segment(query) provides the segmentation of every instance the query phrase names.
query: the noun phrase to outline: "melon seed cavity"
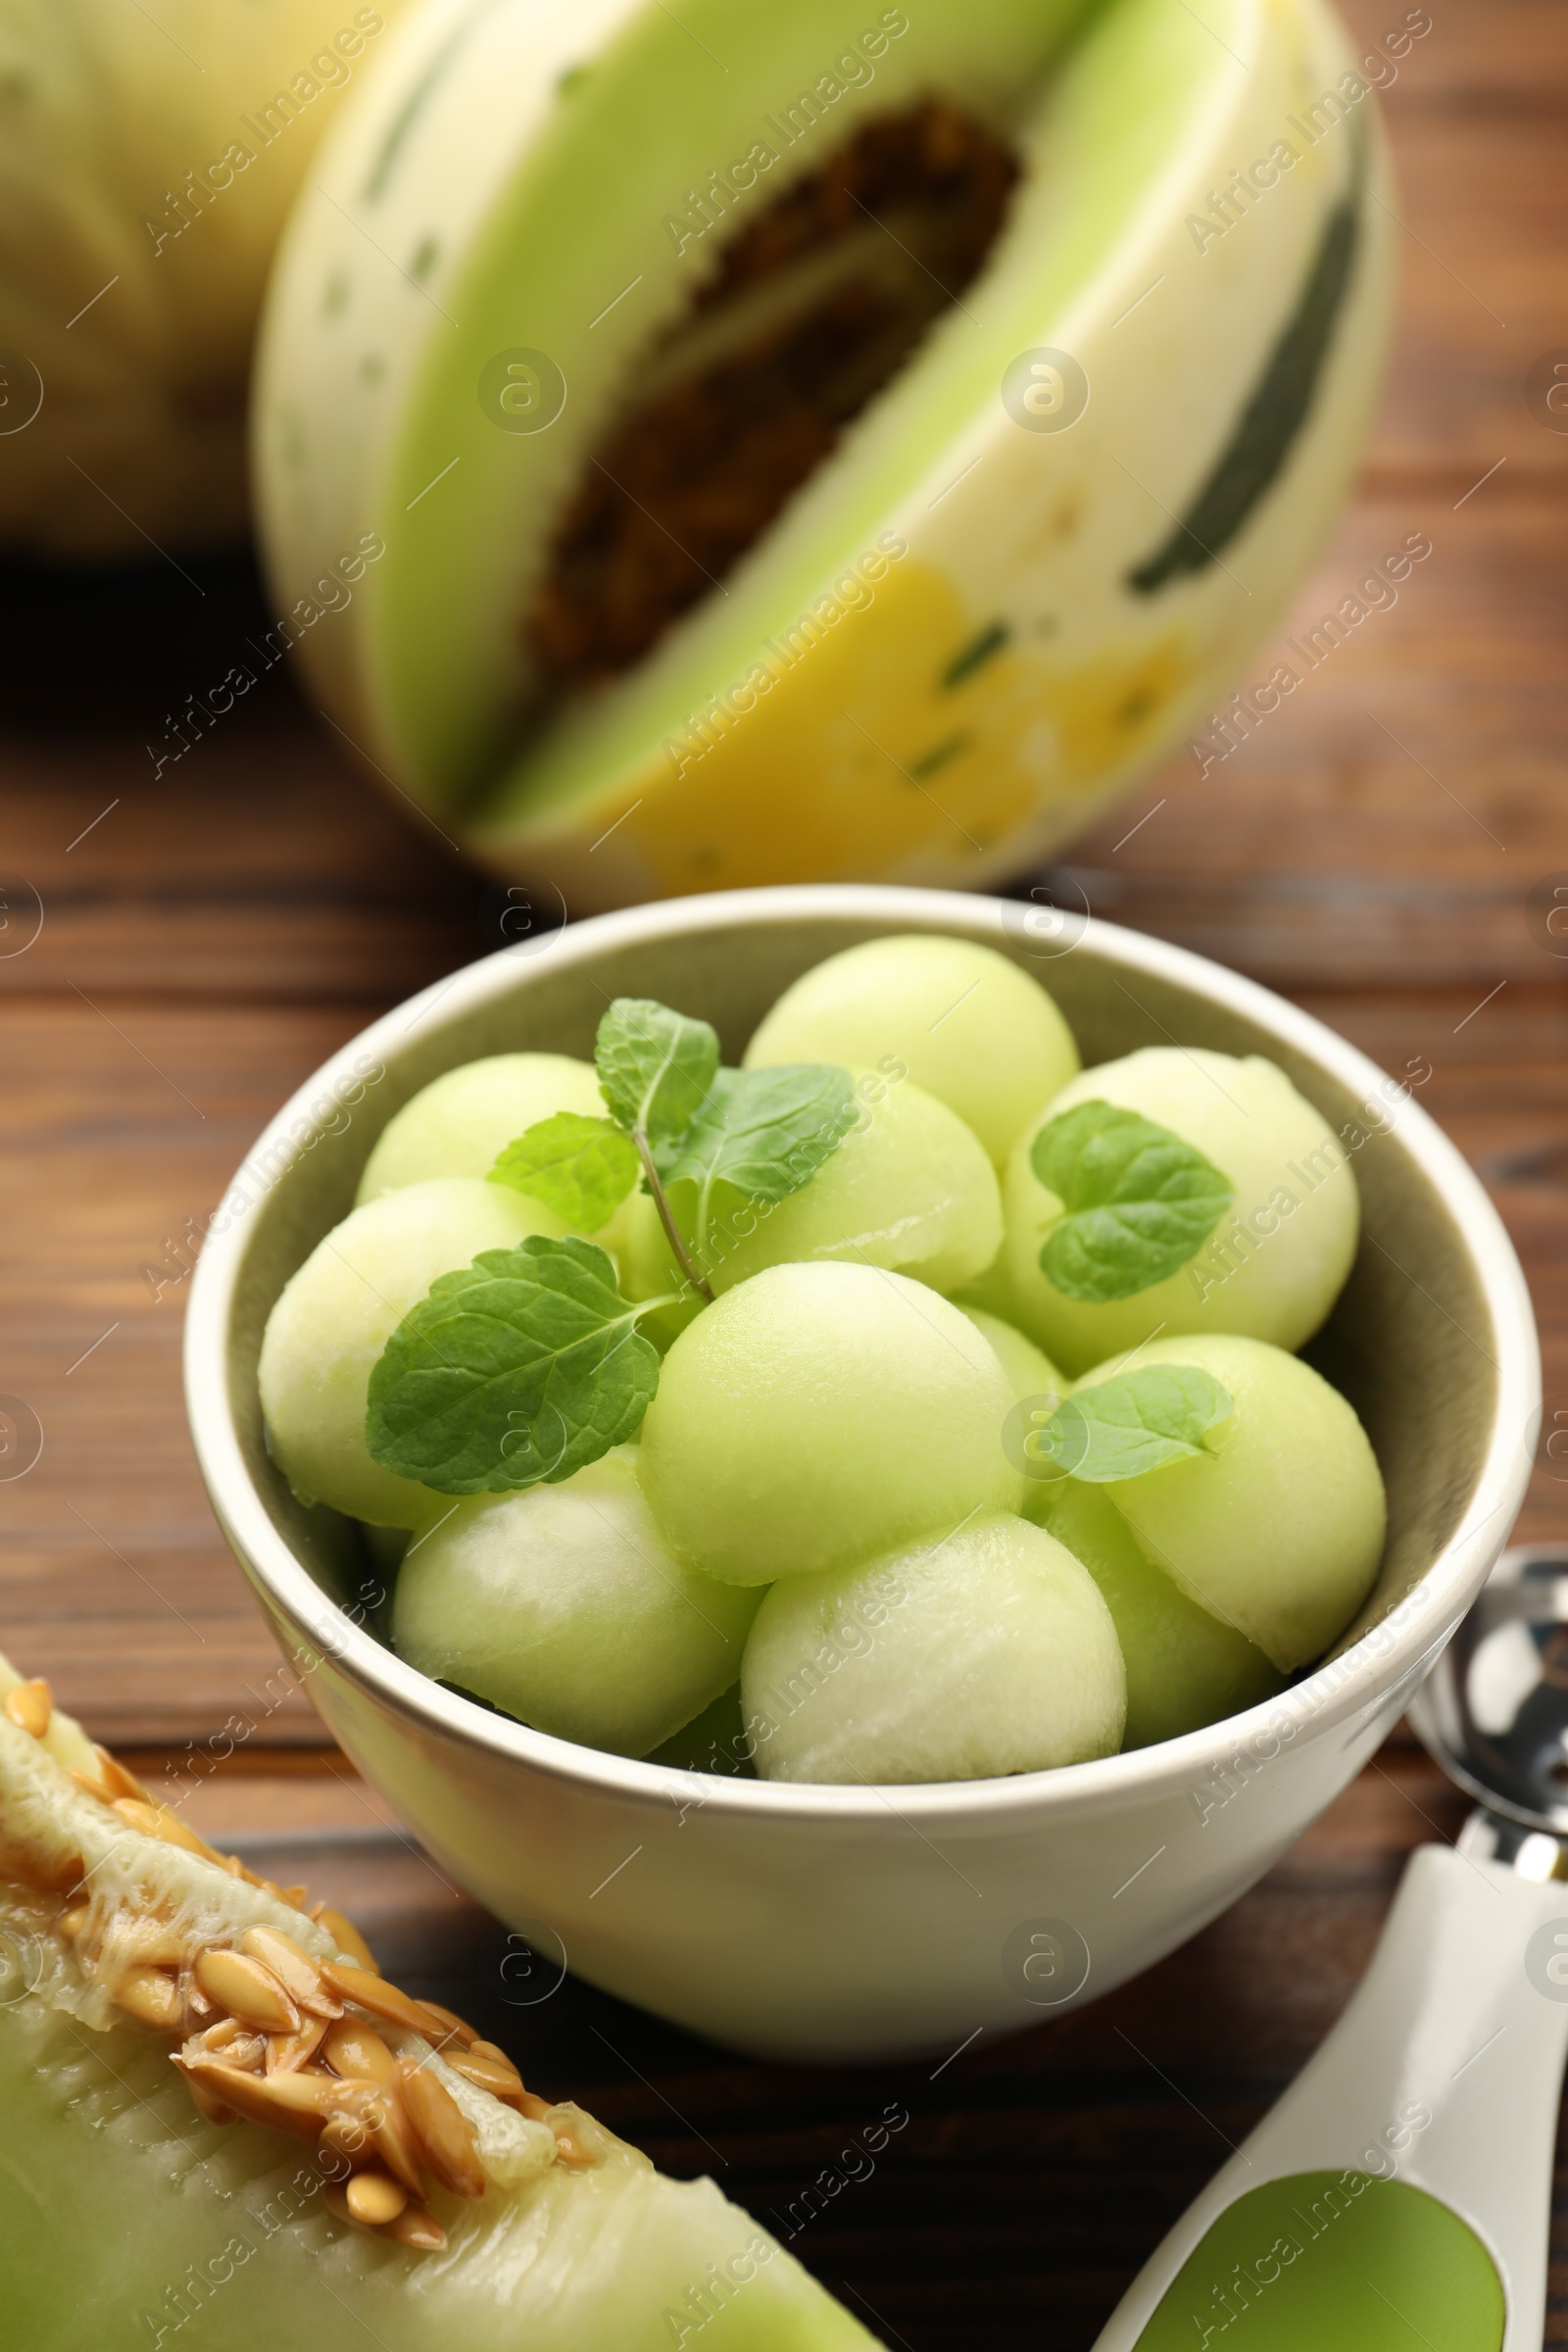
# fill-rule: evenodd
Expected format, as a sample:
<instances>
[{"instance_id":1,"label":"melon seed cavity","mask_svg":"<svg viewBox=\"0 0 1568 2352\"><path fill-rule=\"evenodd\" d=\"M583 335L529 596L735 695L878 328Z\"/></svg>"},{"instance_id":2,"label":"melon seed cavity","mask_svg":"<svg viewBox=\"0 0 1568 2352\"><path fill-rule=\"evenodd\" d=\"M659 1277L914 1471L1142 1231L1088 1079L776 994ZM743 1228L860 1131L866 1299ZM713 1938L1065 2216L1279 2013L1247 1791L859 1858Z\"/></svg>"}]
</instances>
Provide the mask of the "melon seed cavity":
<instances>
[{"instance_id":1,"label":"melon seed cavity","mask_svg":"<svg viewBox=\"0 0 1568 2352\"><path fill-rule=\"evenodd\" d=\"M528 652L551 689L562 694L609 679L639 662L667 628L731 571L873 396L889 383L936 318L974 279L1002 224L1018 169L1010 150L989 126L934 97L867 124L809 174L797 180L720 251L716 271L633 371L634 394L606 427L557 530L523 625Z\"/></svg>"},{"instance_id":2,"label":"melon seed cavity","mask_svg":"<svg viewBox=\"0 0 1568 2352\"><path fill-rule=\"evenodd\" d=\"M423 2203L429 2180L464 2199L483 2198L486 2184L471 2126L451 2094L422 2061L394 2056L373 2020L421 2034L464 2079L533 2121L551 2121L551 2104L528 2089L507 2055L441 2004L423 2004L386 1982L362 1937L340 1914L318 1903L309 1913L354 1961L318 1962L282 1931L259 1924L245 1931L237 1947L215 1945L191 1953L155 1914L119 1915L95 1933L79 1855L69 1867L54 1930L88 1979L103 1984L124 2016L178 2044L171 2053L200 2116L217 2126L244 2119L322 2147L346 2168L325 2193L326 2208L340 2221L416 2252L440 2251L447 2235ZM280 1889L206 1844L100 1746L95 1775L74 1771L73 1779L142 1834L182 1846L279 1897L304 1901L304 1889ZM54 1712L49 1685L41 1680L13 1688L3 1704L11 1721L42 1741ZM566 2129L555 2131L558 2161L575 2169L596 2161Z\"/></svg>"}]
</instances>

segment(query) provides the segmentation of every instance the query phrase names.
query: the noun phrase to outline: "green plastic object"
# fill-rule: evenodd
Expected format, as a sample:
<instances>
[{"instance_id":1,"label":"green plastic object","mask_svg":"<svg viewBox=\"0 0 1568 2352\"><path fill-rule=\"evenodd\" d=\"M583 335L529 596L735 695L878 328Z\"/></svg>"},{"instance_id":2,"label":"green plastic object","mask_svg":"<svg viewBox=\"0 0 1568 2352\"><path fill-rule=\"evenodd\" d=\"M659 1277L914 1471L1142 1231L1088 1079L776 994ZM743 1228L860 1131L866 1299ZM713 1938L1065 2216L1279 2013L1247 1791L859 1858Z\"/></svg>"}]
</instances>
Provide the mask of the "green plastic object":
<instances>
[{"instance_id":1,"label":"green plastic object","mask_svg":"<svg viewBox=\"0 0 1568 2352\"><path fill-rule=\"evenodd\" d=\"M1442 2201L1406 2183L1353 2171L1312 2171L1286 2176L1245 2193L1217 2219L1179 2271L1137 2341L1138 2352L1198 2352L1222 2344L1225 2352L1500 2352L1505 2321L1504 2292L1494 2261L1477 2234Z\"/></svg>"}]
</instances>

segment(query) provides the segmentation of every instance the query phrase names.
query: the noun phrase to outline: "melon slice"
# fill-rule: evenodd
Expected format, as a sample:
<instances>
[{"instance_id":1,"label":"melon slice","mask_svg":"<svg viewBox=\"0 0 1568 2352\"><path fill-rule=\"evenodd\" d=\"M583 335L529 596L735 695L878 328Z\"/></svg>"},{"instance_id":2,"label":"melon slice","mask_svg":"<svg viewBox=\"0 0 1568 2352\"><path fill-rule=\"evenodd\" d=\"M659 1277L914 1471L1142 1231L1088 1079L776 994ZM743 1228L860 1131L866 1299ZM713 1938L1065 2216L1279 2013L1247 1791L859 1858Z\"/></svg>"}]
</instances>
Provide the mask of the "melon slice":
<instances>
[{"instance_id":1,"label":"melon slice","mask_svg":"<svg viewBox=\"0 0 1568 2352\"><path fill-rule=\"evenodd\" d=\"M0 2297L6 2343L30 2352L135 2352L194 2342L233 2352L653 2352L693 2340L721 2352L863 2352L873 2339L709 2180L675 2183L573 2105L529 2093L507 2058L448 2013L423 2006L384 1981L348 1923L223 1862L64 1716L0 1659Z\"/></svg>"},{"instance_id":2,"label":"melon slice","mask_svg":"<svg viewBox=\"0 0 1568 2352\"><path fill-rule=\"evenodd\" d=\"M502 869L545 874L580 909L684 890L853 875L975 884L1051 846L1203 712L1301 577L1350 472L1381 369L1390 293L1390 233L1373 102L1324 0L985 0L849 21L825 0L760 10L730 0L591 0L544 12L533 0L437 0L402 28L294 218L271 291L258 375L258 477L271 570L327 709L376 764ZM863 356L860 389L784 405L748 476L708 477L699 412L727 447L785 368L805 369L818 327L822 369ZM362 543L381 549L347 601L331 565ZM951 151L962 198L960 229L942 215L940 155ZM938 159L900 177L877 146ZM914 309L922 270L956 299ZM873 353L865 319L882 302L890 331Z\"/></svg>"}]
</instances>

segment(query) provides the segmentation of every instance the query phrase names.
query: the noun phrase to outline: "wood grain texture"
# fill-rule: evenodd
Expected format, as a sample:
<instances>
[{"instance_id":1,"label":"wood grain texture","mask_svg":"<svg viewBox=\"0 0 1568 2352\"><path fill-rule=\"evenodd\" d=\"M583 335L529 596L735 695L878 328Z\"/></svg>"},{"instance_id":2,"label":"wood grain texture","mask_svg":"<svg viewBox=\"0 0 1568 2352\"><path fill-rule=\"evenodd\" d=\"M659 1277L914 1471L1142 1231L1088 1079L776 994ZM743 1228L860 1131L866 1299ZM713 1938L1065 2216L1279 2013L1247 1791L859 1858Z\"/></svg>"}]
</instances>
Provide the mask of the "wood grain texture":
<instances>
[{"instance_id":1,"label":"wood grain texture","mask_svg":"<svg viewBox=\"0 0 1568 2352\"><path fill-rule=\"evenodd\" d=\"M277 672L179 760L155 769L170 714L218 677L270 615L241 559L86 581L0 573L0 620L10 661L0 768L0 1388L38 1416L44 1451L25 1476L0 1476L0 1642L152 1776L189 1774L190 1749L239 1713L255 1724L241 1754L187 1798L210 1835L344 1831L341 1890L437 1968L426 1988L474 2007L546 2089L578 2091L674 2172L705 2171L786 2232L808 2187L891 2102L909 2114L873 2175L837 2192L792 2242L803 2258L906 2352L1082 2352L1145 2253L1317 2043L1359 1978L1409 1846L1455 1831L1464 1807L1403 1735L1265 1881L1190 1946L1104 2003L994 2050L981 2041L947 2068L820 2072L749 2067L571 1984L534 2010L508 2005L495 1931L402 1849L354 1851L379 1818L277 1662L209 1513L185 1440L178 1363L185 1246L262 1123L330 1051L388 1004L500 941L494 887L378 783ZM1540 353L1568 345L1568 11L1553 0L1432 0L1433 30L1412 48L1384 103L1399 172L1403 289L1399 343L1361 487L1287 621L1237 683L1247 686L1409 531L1425 532L1433 553L1233 756L1206 768L1180 753L1035 886L1219 957L1292 994L1390 1068L1431 1065L1418 1096L1482 1172L1522 1254L1538 1301L1547 1375L1545 1435L1521 1535L1568 1536L1568 967L1530 894L1567 870L1568 442L1530 413L1523 379ZM1568 2180L1558 2175L1559 2248L1547 2341L1568 2343ZM1404 12L1353 0L1353 29L1370 45Z\"/></svg>"}]
</instances>

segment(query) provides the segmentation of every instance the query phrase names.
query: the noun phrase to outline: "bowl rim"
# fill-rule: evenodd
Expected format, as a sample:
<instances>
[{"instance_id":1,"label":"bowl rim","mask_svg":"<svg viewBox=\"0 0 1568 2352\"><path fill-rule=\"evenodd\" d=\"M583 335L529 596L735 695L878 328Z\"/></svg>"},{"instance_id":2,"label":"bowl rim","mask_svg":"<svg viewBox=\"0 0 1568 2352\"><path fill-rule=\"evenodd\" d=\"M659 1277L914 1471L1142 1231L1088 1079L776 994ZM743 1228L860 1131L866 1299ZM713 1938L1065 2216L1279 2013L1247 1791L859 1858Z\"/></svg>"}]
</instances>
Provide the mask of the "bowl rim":
<instances>
[{"instance_id":1,"label":"bowl rim","mask_svg":"<svg viewBox=\"0 0 1568 2352\"><path fill-rule=\"evenodd\" d=\"M1406 1092L1390 1122L1453 1217L1491 1314L1498 1348L1496 1401L1476 1487L1463 1518L1412 1589L1350 1647L1269 1700L1178 1738L1096 1760L995 1779L897 1786L897 1800L880 1785L810 1784L704 1774L595 1749L534 1730L447 1690L403 1661L321 1590L273 1525L244 1459L227 1390L230 1321L252 1231L249 1194L225 1192L193 1274L184 1333L185 1402L197 1460L220 1528L263 1601L319 1660L329 1658L368 1701L423 1734L478 1750L491 1769L512 1764L588 1795L661 1809L672 1801L744 1820L862 1825L891 1816L908 1826L964 1817L1004 1834L1023 1816L1106 1811L1206 1783L1245 1746L1295 1740L1278 1719L1303 1716L1314 1734L1373 1713L1395 1683L1417 1681L1434 1661L1509 1533L1529 1480L1534 1449L1524 1442L1541 1409L1540 1346L1522 1268L1495 1207L1459 1151ZM843 918L1007 943L1028 918L1022 903L973 894L875 884L780 885L666 900L566 923L545 947L552 972L617 947L751 922ZM1310 1013L1216 961L1145 933L1085 915L1077 937L1128 973L1170 982L1269 1031L1365 1102L1387 1078L1375 1062ZM336 1081L353 1082L356 1056L395 1059L411 1031L439 1005L467 1012L508 996L535 958L508 948L474 961L409 998L348 1040L279 1107L240 1166L276 1165L275 1183L294 1159L300 1124L318 1132L314 1106Z\"/></svg>"}]
</instances>

